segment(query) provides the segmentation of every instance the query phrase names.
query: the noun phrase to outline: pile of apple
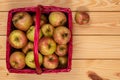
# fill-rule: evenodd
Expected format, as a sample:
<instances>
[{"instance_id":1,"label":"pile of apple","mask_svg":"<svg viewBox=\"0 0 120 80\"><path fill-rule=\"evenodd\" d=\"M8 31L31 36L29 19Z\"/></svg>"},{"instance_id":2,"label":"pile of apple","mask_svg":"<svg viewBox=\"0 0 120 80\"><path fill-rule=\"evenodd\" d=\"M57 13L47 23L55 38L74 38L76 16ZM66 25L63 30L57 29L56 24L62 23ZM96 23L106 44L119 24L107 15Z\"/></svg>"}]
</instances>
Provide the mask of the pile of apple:
<instances>
[{"instance_id":1,"label":"pile of apple","mask_svg":"<svg viewBox=\"0 0 120 80\"><path fill-rule=\"evenodd\" d=\"M40 18L39 40L38 49L38 55L40 66L45 68L48 69L64 68L67 67L68 55L68 45L67 45L70 40L71 36L71 33L67 26L65 26L67 23L67 19L66 15L62 12L52 12L48 15L42 14ZM14 26L14 30L12 30L9 36L8 40L12 48L14 48L14 52L11 53L10 58L10 65L15 69L22 69L26 67L28 67L32 69L35 69L34 54L34 42L35 22L36 22L35 15L31 14L27 12L18 12L14 14L12 18L12 22Z\"/></svg>"}]
</instances>

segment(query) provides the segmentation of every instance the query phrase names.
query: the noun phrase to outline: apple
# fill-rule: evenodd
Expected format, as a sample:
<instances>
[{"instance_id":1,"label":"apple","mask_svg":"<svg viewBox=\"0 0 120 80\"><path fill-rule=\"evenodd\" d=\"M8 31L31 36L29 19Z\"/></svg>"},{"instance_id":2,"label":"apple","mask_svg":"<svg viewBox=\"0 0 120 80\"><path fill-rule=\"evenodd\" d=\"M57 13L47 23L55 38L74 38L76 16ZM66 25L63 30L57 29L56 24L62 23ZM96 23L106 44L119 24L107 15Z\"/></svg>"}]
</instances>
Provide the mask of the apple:
<instances>
[{"instance_id":1,"label":"apple","mask_svg":"<svg viewBox=\"0 0 120 80\"><path fill-rule=\"evenodd\" d=\"M56 44L54 40L52 38L48 37L44 37L39 40L38 49L41 53L41 54L46 55L50 55L54 53L56 49Z\"/></svg>"},{"instance_id":2,"label":"apple","mask_svg":"<svg viewBox=\"0 0 120 80\"><path fill-rule=\"evenodd\" d=\"M81 24L79 25L85 24L89 22L89 15L85 12L76 12L75 17L75 19L76 23Z\"/></svg>"},{"instance_id":3,"label":"apple","mask_svg":"<svg viewBox=\"0 0 120 80\"><path fill-rule=\"evenodd\" d=\"M59 56L65 56L67 53L67 45L65 44L61 45L57 45L57 47L55 53Z\"/></svg>"},{"instance_id":4,"label":"apple","mask_svg":"<svg viewBox=\"0 0 120 80\"><path fill-rule=\"evenodd\" d=\"M66 15L62 12L51 12L49 16L49 20L50 24L51 24L55 27L64 25L67 21L67 19Z\"/></svg>"},{"instance_id":5,"label":"apple","mask_svg":"<svg viewBox=\"0 0 120 80\"><path fill-rule=\"evenodd\" d=\"M59 58L59 62L60 68L63 68L67 66L68 59L67 56L60 56Z\"/></svg>"},{"instance_id":6,"label":"apple","mask_svg":"<svg viewBox=\"0 0 120 80\"><path fill-rule=\"evenodd\" d=\"M51 24L44 24L41 28L41 30L44 36L48 37L52 37L53 36L54 28Z\"/></svg>"},{"instance_id":7,"label":"apple","mask_svg":"<svg viewBox=\"0 0 120 80\"><path fill-rule=\"evenodd\" d=\"M27 44L22 50L25 54L29 51L34 49L34 45L33 42L28 42Z\"/></svg>"},{"instance_id":8,"label":"apple","mask_svg":"<svg viewBox=\"0 0 120 80\"><path fill-rule=\"evenodd\" d=\"M48 55L44 56L43 62L43 66L47 69L54 69L58 67L59 62L58 57L54 54L50 55Z\"/></svg>"},{"instance_id":9,"label":"apple","mask_svg":"<svg viewBox=\"0 0 120 80\"><path fill-rule=\"evenodd\" d=\"M33 24L33 20L31 15L29 13L25 12L18 12L14 14L12 20L13 23L16 28L23 31L27 31L32 24Z\"/></svg>"},{"instance_id":10,"label":"apple","mask_svg":"<svg viewBox=\"0 0 120 80\"><path fill-rule=\"evenodd\" d=\"M71 33L69 29L67 27L63 26L58 26L60 27L57 27L54 31L53 37L56 43L61 44L67 44L69 41L71 37Z\"/></svg>"},{"instance_id":11,"label":"apple","mask_svg":"<svg viewBox=\"0 0 120 80\"><path fill-rule=\"evenodd\" d=\"M40 26L41 26L47 23L47 17L43 14L41 14L40 21ZM35 23L36 21L36 16L34 14L33 19Z\"/></svg>"},{"instance_id":12,"label":"apple","mask_svg":"<svg viewBox=\"0 0 120 80\"><path fill-rule=\"evenodd\" d=\"M23 69L25 66L25 57L24 53L17 51L13 52L10 56L10 64L12 68L17 69Z\"/></svg>"},{"instance_id":13,"label":"apple","mask_svg":"<svg viewBox=\"0 0 120 80\"><path fill-rule=\"evenodd\" d=\"M29 53L28 51L25 58L25 62L28 67L35 69L36 68L34 60L34 52L33 51L29 51ZM43 57L39 52L38 55L40 67L42 65L43 61Z\"/></svg>"},{"instance_id":14,"label":"apple","mask_svg":"<svg viewBox=\"0 0 120 80\"><path fill-rule=\"evenodd\" d=\"M27 38L31 41L33 42L34 40L34 38L35 26L31 26L28 30L26 36L27 34Z\"/></svg>"},{"instance_id":15,"label":"apple","mask_svg":"<svg viewBox=\"0 0 120 80\"><path fill-rule=\"evenodd\" d=\"M35 33L34 35L35 30L35 26L31 26L28 30L26 34L28 39L33 42L34 41L34 37ZM43 37L42 36L42 32L39 28L39 38Z\"/></svg>"},{"instance_id":16,"label":"apple","mask_svg":"<svg viewBox=\"0 0 120 80\"><path fill-rule=\"evenodd\" d=\"M10 34L8 40L11 46L17 49L23 48L27 43L27 38L24 32L23 32L19 30L13 30Z\"/></svg>"}]
</instances>

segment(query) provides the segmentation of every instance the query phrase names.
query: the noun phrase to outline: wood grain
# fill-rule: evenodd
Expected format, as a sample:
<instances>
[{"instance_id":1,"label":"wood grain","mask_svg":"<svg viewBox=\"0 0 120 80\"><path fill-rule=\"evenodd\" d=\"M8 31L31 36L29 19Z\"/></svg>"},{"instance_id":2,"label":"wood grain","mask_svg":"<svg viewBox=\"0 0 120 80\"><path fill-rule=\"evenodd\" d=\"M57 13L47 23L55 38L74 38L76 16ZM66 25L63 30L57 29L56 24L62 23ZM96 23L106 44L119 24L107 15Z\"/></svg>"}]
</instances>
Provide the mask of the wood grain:
<instances>
[{"instance_id":1,"label":"wood grain","mask_svg":"<svg viewBox=\"0 0 120 80\"><path fill-rule=\"evenodd\" d=\"M120 28L120 12L91 12L87 13L90 15L90 20L89 24L84 25L80 25L76 24L75 19L74 21L75 12L71 13L73 14L73 35L120 35L120 30L119 32ZM6 12L0 12L0 16L2 16L0 19L0 35L6 35L7 21L7 17L8 13Z\"/></svg>"},{"instance_id":2,"label":"wood grain","mask_svg":"<svg viewBox=\"0 0 120 80\"><path fill-rule=\"evenodd\" d=\"M1 65L0 66L0 80L25 80L23 79L30 80L39 80L37 79L42 80L62 80L60 79L65 80L74 80L72 79L77 80L92 80L88 77L88 73L93 72L100 76L101 77L106 79L104 80L120 80L120 76L117 75L120 73L120 67L119 69L120 64L120 60L73 60L72 63L73 63L71 72L67 73L49 74L35 75L37 74L16 74L12 73L12 74L7 71L6 68L5 60L0 60L0 64L3 64Z\"/></svg>"},{"instance_id":3,"label":"wood grain","mask_svg":"<svg viewBox=\"0 0 120 80\"><path fill-rule=\"evenodd\" d=\"M0 35L6 35L7 27L7 23L8 13L6 12L0 12Z\"/></svg>"},{"instance_id":4,"label":"wood grain","mask_svg":"<svg viewBox=\"0 0 120 80\"><path fill-rule=\"evenodd\" d=\"M6 55L6 36L0 36L0 59L5 59Z\"/></svg>"},{"instance_id":5,"label":"wood grain","mask_svg":"<svg viewBox=\"0 0 120 80\"><path fill-rule=\"evenodd\" d=\"M84 59L120 59L120 36L74 36L73 39L73 58Z\"/></svg>"},{"instance_id":6,"label":"wood grain","mask_svg":"<svg viewBox=\"0 0 120 80\"><path fill-rule=\"evenodd\" d=\"M82 11L120 11L120 0L56 0L58 1L54 0L30 0L32 1L26 0L20 0L22 1L16 0L0 0L0 4L1 2L0 7L1 5L0 11L7 11L13 8L26 7L31 6L35 6L39 4L43 5L52 6L66 7L71 8L72 11L79 11L77 10Z\"/></svg>"},{"instance_id":7,"label":"wood grain","mask_svg":"<svg viewBox=\"0 0 120 80\"><path fill-rule=\"evenodd\" d=\"M73 36L73 59L120 59L120 36ZM0 44L0 48L1 46L0 50L1 54L0 52L0 57L1 59L5 59L6 51L6 44L5 46L6 37L4 36L0 36L0 42L3 42L1 43Z\"/></svg>"}]
</instances>

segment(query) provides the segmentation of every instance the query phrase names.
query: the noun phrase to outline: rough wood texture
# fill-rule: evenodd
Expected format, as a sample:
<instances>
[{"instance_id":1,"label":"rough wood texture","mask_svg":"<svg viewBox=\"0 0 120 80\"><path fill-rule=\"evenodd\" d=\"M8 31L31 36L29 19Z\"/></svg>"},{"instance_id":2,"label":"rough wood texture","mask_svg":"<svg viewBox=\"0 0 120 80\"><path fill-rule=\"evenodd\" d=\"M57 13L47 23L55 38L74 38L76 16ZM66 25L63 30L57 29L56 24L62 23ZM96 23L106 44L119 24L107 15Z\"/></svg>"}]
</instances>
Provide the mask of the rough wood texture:
<instances>
[{"instance_id":1,"label":"rough wood texture","mask_svg":"<svg viewBox=\"0 0 120 80\"><path fill-rule=\"evenodd\" d=\"M30 0L32 1L26 0L20 0L22 1L16 0L0 0L0 7L1 5L0 11L7 11L13 8L23 7L34 6L39 5L37 4L46 5L58 6L63 7L68 7L72 9L72 11L79 11L77 10L82 11L120 11L120 0L56 0L58 1L54 0Z\"/></svg>"},{"instance_id":2,"label":"rough wood texture","mask_svg":"<svg viewBox=\"0 0 120 80\"><path fill-rule=\"evenodd\" d=\"M0 12L0 35L6 35L7 25L7 19L8 13L6 12Z\"/></svg>"},{"instance_id":3,"label":"rough wood texture","mask_svg":"<svg viewBox=\"0 0 120 80\"><path fill-rule=\"evenodd\" d=\"M0 59L5 59L6 51L6 36L0 36Z\"/></svg>"},{"instance_id":4,"label":"rough wood texture","mask_svg":"<svg viewBox=\"0 0 120 80\"><path fill-rule=\"evenodd\" d=\"M120 53L119 55L120 51L120 37L118 36L74 36L73 39L73 48L74 46L73 51L73 57L76 58L89 58L94 59L94 58L98 59L96 58L100 59L98 58L105 59L113 58L117 59L120 58Z\"/></svg>"},{"instance_id":5,"label":"rough wood texture","mask_svg":"<svg viewBox=\"0 0 120 80\"><path fill-rule=\"evenodd\" d=\"M5 60L0 60L0 64L3 64L1 65L0 66L0 80L25 80L23 79L30 80L39 80L37 79L42 80L74 80L72 79L77 80L94 80L92 79L90 79L88 76L88 74L94 75L92 74L95 73L105 80L120 80L120 71L119 73L120 69L119 67L120 65L120 60L73 60L72 63L73 63L72 67L72 71L68 73L64 73L52 74L44 74L40 75L32 74L12 74L7 71L6 68ZM100 79L93 79L95 80L99 80Z\"/></svg>"}]
</instances>

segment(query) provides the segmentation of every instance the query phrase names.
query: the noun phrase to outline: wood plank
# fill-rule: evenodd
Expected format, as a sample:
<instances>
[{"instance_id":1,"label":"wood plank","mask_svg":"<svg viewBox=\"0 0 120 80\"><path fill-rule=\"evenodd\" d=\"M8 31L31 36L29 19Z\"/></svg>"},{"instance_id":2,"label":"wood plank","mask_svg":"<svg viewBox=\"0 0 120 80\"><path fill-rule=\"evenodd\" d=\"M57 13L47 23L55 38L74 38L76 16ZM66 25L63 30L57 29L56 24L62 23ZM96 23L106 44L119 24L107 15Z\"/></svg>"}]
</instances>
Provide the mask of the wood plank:
<instances>
[{"instance_id":1,"label":"wood plank","mask_svg":"<svg viewBox=\"0 0 120 80\"><path fill-rule=\"evenodd\" d=\"M72 63L73 63L71 72L65 73L60 73L54 74L56 73L48 74L37 75L35 74L16 74L12 73L12 74L7 71L6 68L5 60L0 60L0 64L3 64L1 65L0 66L0 72L1 72L0 76L0 80L25 80L23 79L30 80L39 80L37 79L42 80L74 80L72 79L77 80L101 80L101 79L92 79L88 77L88 73L89 74L93 75L94 74L92 73L97 73L95 74L94 75L98 75L102 78L103 78L102 80L120 80L120 60L73 60Z\"/></svg>"},{"instance_id":2,"label":"wood plank","mask_svg":"<svg viewBox=\"0 0 120 80\"><path fill-rule=\"evenodd\" d=\"M0 36L0 59L5 59L6 55L6 36Z\"/></svg>"},{"instance_id":3,"label":"wood plank","mask_svg":"<svg viewBox=\"0 0 120 80\"><path fill-rule=\"evenodd\" d=\"M26 0L20 0L22 1L16 0L0 0L0 4L1 2L0 7L1 5L0 11L7 11L13 8L26 7L31 6L35 6L39 4L44 5L57 6L62 7L66 7L71 8L72 11L79 11L77 10L84 11L120 11L119 7L120 8L119 4L120 6L120 0L58 0L60 1L53 0L47 1L49 0L30 0L32 1Z\"/></svg>"},{"instance_id":4,"label":"wood plank","mask_svg":"<svg viewBox=\"0 0 120 80\"><path fill-rule=\"evenodd\" d=\"M0 12L0 35L6 35L7 27L7 23L8 13L6 12Z\"/></svg>"},{"instance_id":5,"label":"wood plank","mask_svg":"<svg viewBox=\"0 0 120 80\"><path fill-rule=\"evenodd\" d=\"M81 35L120 35L120 30L119 32L120 28L120 14L119 16L120 12L88 12L89 16L90 14L90 19L89 23L84 25L80 25L76 24L74 19L75 13L74 11L73 13L73 24L74 22L73 27L73 36L74 34Z\"/></svg>"},{"instance_id":6,"label":"wood plank","mask_svg":"<svg viewBox=\"0 0 120 80\"><path fill-rule=\"evenodd\" d=\"M84 25L80 25L76 24L74 18L75 12L73 12L73 35L77 35L75 34L80 35L120 35L120 30L119 32L120 28L120 12L89 12L90 18L91 16L89 24ZM7 17L8 13L6 12L0 12L0 16L2 16L0 19L0 35L6 35L7 21Z\"/></svg>"},{"instance_id":7,"label":"wood plank","mask_svg":"<svg viewBox=\"0 0 120 80\"><path fill-rule=\"evenodd\" d=\"M88 60L88 58L93 59L99 59L97 58L104 59L114 58L119 59L120 57L120 36L73 36L73 58L79 58L83 59L87 58Z\"/></svg>"},{"instance_id":8,"label":"wood plank","mask_svg":"<svg viewBox=\"0 0 120 80\"><path fill-rule=\"evenodd\" d=\"M73 36L73 59L120 59L120 36ZM5 59L6 49L5 40L6 42L6 37L4 36L0 36L0 57L1 59Z\"/></svg>"}]
</instances>

